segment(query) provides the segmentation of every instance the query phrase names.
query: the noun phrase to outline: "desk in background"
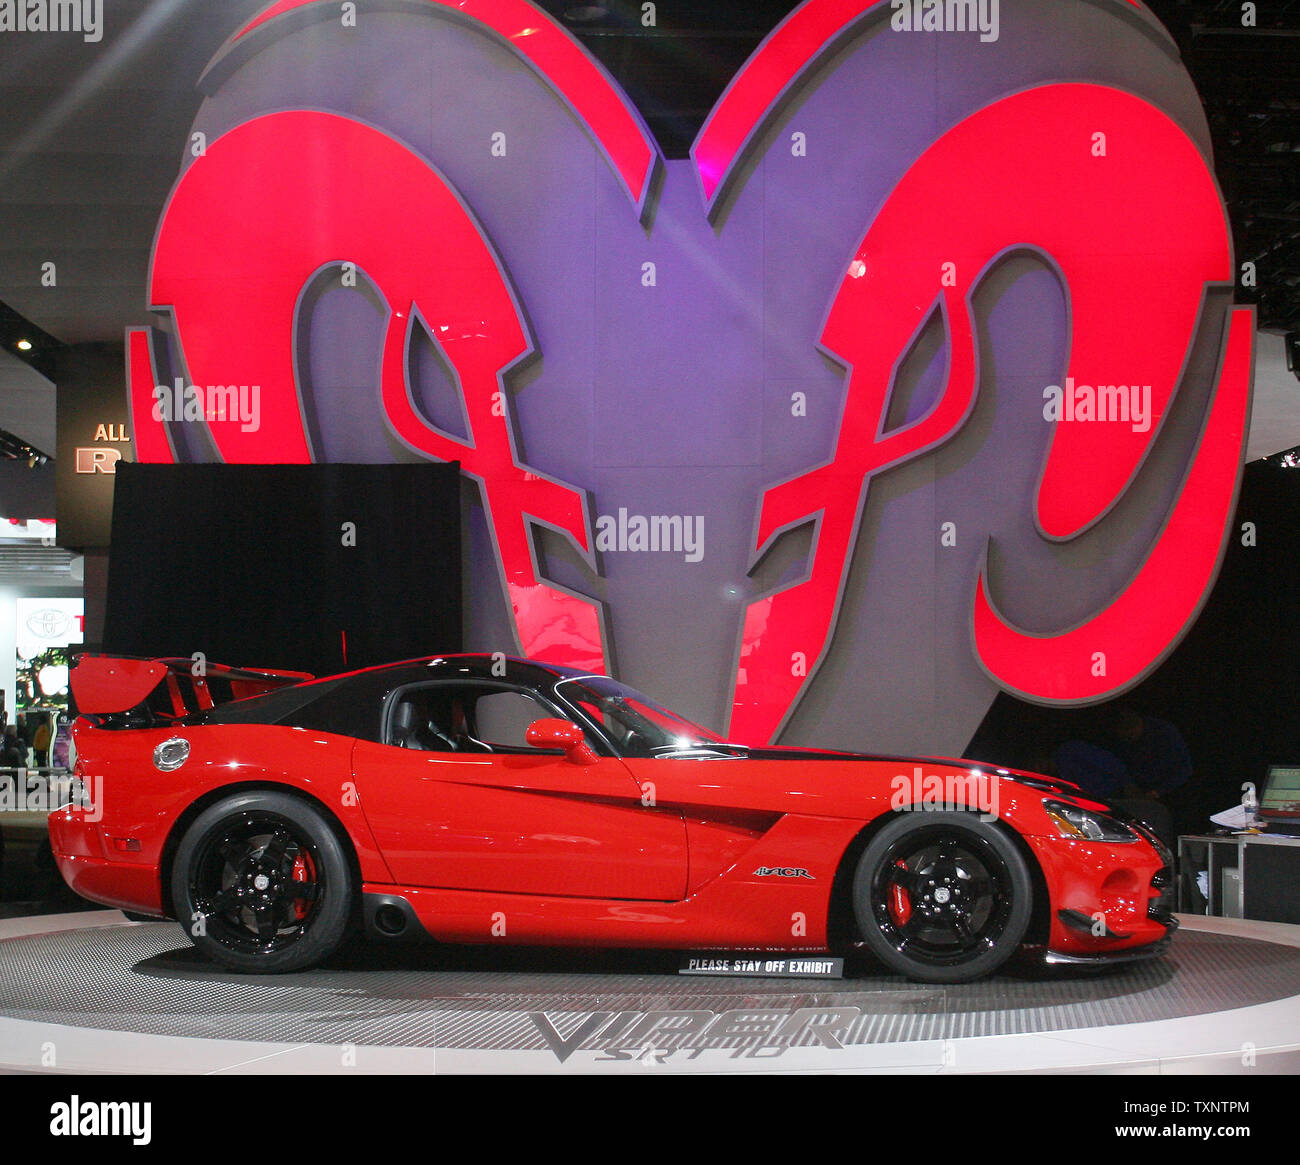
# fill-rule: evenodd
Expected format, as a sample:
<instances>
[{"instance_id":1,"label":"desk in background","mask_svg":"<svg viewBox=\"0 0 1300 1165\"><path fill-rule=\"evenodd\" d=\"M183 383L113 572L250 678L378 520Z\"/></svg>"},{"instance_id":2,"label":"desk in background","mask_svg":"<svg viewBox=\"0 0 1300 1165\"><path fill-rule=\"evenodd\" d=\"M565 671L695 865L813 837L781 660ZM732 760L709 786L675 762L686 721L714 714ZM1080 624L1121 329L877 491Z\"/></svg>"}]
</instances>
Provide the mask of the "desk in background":
<instances>
[{"instance_id":1,"label":"desk in background","mask_svg":"<svg viewBox=\"0 0 1300 1165\"><path fill-rule=\"evenodd\" d=\"M1300 838L1258 833L1220 836L1181 836L1178 840L1178 912L1300 924ZM1197 886L1197 873L1208 872L1208 897Z\"/></svg>"}]
</instances>

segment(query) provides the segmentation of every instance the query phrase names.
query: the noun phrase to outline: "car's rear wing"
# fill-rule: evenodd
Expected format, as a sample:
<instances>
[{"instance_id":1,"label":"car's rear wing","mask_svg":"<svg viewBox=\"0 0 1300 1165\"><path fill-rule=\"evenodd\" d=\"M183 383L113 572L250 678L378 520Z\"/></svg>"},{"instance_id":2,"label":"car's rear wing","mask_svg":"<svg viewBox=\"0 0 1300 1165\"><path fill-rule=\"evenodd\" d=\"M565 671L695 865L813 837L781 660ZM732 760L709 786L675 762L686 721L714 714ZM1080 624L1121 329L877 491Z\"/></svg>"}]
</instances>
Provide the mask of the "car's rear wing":
<instances>
[{"instance_id":1,"label":"car's rear wing","mask_svg":"<svg viewBox=\"0 0 1300 1165\"><path fill-rule=\"evenodd\" d=\"M315 678L306 672L239 668L207 663L191 657L149 659L82 653L74 658L70 675L73 711L92 720L126 719L133 728L165 723L201 713L234 700L260 695L278 688Z\"/></svg>"}]
</instances>

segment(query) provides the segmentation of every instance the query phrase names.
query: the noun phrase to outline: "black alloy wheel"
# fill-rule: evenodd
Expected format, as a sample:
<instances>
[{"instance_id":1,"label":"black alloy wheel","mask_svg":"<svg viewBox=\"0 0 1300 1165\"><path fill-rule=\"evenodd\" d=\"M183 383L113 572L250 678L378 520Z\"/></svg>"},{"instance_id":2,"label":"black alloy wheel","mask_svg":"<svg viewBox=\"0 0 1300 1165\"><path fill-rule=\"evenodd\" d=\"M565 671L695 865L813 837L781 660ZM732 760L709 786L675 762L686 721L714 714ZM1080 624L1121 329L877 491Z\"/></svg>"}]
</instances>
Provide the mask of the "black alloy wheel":
<instances>
[{"instance_id":1,"label":"black alloy wheel","mask_svg":"<svg viewBox=\"0 0 1300 1165\"><path fill-rule=\"evenodd\" d=\"M917 811L902 815L878 832L861 855L854 881L854 909L861 935L871 953L888 967L920 982L962 983L990 975L1017 951L1027 930L1032 912L1032 882L1023 855L999 827L970 813Z\"/></svg>"},{"instance_id":2,"label":"black alloy wheel","mask_svg":"<svg viewBox=\"0 0 1300 1165\"><path fill-rule=\"evenodd\" d=\"M266 790L233 795L205 809L186 831L172 866L172 890L177 916L198 949L228 967L246 972L275 973L304 969L328 958L345 938L354 900L354 881L345 849L322 811L301 798Z\"/></svg>"}]
</instances>

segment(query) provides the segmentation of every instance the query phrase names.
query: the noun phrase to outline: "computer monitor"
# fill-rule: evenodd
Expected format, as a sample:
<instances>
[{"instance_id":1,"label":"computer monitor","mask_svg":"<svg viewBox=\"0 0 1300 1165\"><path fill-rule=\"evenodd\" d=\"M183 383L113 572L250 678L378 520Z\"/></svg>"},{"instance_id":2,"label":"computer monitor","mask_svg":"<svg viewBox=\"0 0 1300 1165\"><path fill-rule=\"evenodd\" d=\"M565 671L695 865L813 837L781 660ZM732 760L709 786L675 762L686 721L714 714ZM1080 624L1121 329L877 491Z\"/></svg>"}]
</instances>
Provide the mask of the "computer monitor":
<instances>
[{"instance_id":1,"label":"computer monitor","mask_svg":"<svg viewBox=\"0 0 1300 1165\"><path fill-rule=\"evenodd\" d=\"M1300 823L1300 764L1284 765L1277 764L1269 767L1259 801L1258 815L1266 822L1289 823Z\"/></svg>"}]
</instances>

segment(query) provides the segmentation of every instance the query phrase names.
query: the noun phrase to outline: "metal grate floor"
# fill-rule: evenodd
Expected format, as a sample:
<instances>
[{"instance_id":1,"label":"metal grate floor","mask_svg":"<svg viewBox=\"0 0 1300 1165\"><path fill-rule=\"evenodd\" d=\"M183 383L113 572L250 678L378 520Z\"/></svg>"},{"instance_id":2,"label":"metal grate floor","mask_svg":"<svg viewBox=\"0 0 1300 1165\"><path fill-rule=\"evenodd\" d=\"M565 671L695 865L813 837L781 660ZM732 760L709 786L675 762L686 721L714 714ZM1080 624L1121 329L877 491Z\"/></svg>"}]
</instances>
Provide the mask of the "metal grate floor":
<instances>
[{"instance_id":1,"label":"metal grate floor","mask_svg":"<svg viewBox=\"0 0 1300 1165\"><path fill-rule=\"evenodd\" d=\"M1229 936L1183 931L1166 957L1085 975L1068 968L1017 972L976 984L934 988L883 974L809 984L786 980L679 977L671 972L674 960L651 954L424 947L362 950L323 969L287 976L243 976L226 972L197 957L176 923L76 930L0 941L0 1016L83 1027L199 1038L502 1050L544 1048L539 1013L562 1039L598 1013L626 1013L627 1022L593 1025L583 1047L616 1046L642 1013L666 1010L717 1013L737 1008L783 1013L802 1008L856 1008L859 1013L838 1037L846 1046L1069 1030L1202 1015L1300 995L1300 949ZM724 1048L744 1043L743 1037L712 1037L704 1046ZM672 1046L672 1030L659 1031L659 1046ZM695 1046L696 1037L682 1032L681 1047ZM790 1041L792 1046L812 1041L806 1031Z\"/></svg>"}]
</instances>

